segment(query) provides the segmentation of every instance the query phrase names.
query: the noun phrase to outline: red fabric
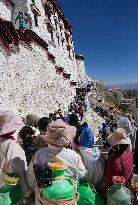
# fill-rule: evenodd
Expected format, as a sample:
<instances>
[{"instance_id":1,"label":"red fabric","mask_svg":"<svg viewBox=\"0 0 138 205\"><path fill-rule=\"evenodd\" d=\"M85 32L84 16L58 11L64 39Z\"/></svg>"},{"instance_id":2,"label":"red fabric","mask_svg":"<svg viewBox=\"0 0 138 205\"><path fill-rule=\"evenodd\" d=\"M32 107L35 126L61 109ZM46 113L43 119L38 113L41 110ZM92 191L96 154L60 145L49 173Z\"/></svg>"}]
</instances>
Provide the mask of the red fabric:
<instances>
[{"instance_id":1,"label":"red fabric","mask_svg":"<svg viewBox=\"0 0 138 205\"><path fill-rule=\"evenodd\" d=\"M82 107L79 111L79 114L83 114L84 111Z\"/></svg>"},{"instance_id":2,"label":"red fabric","mask_svg":"<svg viewBox=\"0 0 138 205\"><path fill-rule=\"evenodd\" d=\"M100 184L100 192L103 196L104 195L109 187L113 184L112 179L113 176L122 176L126 179L126 183L128 183L130 178L131 178L133 170L133 157L132 152L129 147L128 149L124 151L122 155L115 153L111 154L107 160L105 166L105 171Z\"/></svg>"},{"instance_id":3,"label":"red fabric","mask_svg":"<svg viewBox=\"0 0 138 205\"><path fill-rule=\"evenodd\" d=\"M125 178L122 176L114 176L112 179L113 182L120 184L125 185Z\"/></svg>"},{"instance_id":4,"label":"red fabric","mask_svg":"<svg viewBox=\"0 0 138 205\"><path fill-rule=\"evenodd\" d=\"M0 134L0 138L7 139L14 140L16 139L12 136L14 132L12 132L7 134L1 135Z\"/></svg>"}]
</instances>

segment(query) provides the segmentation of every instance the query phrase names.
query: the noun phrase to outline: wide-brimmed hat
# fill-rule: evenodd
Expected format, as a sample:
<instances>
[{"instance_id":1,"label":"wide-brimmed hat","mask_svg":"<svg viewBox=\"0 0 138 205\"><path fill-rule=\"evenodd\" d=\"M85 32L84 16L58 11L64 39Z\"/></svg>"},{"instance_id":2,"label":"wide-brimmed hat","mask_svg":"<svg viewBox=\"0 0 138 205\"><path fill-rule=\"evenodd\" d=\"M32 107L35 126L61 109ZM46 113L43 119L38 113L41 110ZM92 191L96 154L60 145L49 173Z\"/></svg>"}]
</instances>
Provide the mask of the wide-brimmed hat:
<instances>
[{"instance_id":1,"label":"wide-brimmed hat","mask_svg":"<svg viewBox=\"0 0 138 205\"><path fill-rule=\"evenodd\" d=\"M58 120L52 122L48 125L47 130L46 143L61 147L66 146L64 145L70 144L73 140L76 134L76 128L73 126L67 125L63 120L59 119L56 119Z\"/></svg>"},{"instance_id":2,"label":"wide-brimmed hat","mask_svg":"<svg viewBox=\"0 0 138 205\"><path fill-rule=\"evenodd\" d=\"M16 115L14 112L5 110L0 110L0 135L2 135L7 134L13 132L11 133L18 131L25 125L22 118L21 117Z\"/></svg>"},{"instance_id":3,"label":"wide-brimmed hat","mask_svg":"<svg viewBox=\"0 0 138 205\"><path fill-rule=\"evenodd\" d=\"M129 138L126 136L126 131L124 129L120 128L119 127L116 131L108 136L107 140L110 145L113 146L121 144L130 144Z\"/></svg>"}]
</instances>

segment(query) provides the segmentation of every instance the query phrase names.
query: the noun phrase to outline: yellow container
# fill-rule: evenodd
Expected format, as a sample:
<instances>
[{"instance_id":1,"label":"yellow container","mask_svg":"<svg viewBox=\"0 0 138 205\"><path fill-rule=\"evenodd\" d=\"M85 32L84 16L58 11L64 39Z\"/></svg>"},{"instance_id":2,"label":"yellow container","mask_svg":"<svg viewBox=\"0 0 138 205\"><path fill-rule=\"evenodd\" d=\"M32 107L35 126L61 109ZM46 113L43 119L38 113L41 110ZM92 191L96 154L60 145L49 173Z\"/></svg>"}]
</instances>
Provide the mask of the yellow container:
<instances>
[{"instance_id":1,"label":"yellow container","mask_svg":"<svg viewBox=\"0 0 138 205\"><path fill-rule=\"evenodd\" d=\"M64 171L67 167L67 165L63 162L57 162L50 164L49 168L52 170L52 177L54 178L60 176L64 176Z\"/></svg>"},{"instance_id":2,"label":"yellow container","mask_svg":"<svg viewBox=\"0 0 138 205\"><path fill-rule=\"evenodd\" d=\"M7 185L11 185L16 186L17 185L19 181L19 177L11 175L5 175L5 177L4 178Z\"/></svg>"},{"instance_id":3,"label":"yellow container","mask_svg":"<svg viewBox=\"0 0 138 205\"><path fill-rule=\"evenodd\" d=\"M64 170L68 167L67 166L64 162L57 162L50 164L49 168L52 170Z\"/></svg>"}]
</instances>

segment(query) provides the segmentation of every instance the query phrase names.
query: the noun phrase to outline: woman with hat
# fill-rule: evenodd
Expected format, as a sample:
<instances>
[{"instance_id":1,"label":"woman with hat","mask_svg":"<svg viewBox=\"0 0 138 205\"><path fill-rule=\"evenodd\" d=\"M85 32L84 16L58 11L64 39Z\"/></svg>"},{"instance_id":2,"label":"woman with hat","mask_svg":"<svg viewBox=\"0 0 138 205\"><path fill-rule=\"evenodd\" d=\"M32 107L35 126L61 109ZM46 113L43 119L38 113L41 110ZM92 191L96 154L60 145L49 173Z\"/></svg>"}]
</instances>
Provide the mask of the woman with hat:
<instances>
[{"instance_id":1,"label":"woman with hat","mask_svg":"<svg viewBox=\"0 0 138 205\"><path fill-rule=\"evenodd\" d=\"M9 174L9 173L18 175L20 180L19 179L19 184L23 194L24 199L24 204L26 204L29 199L31 192L28 186L26 179L25 174L27 167L26 159L25 154L23 150L20 145L16 142L17 137L17 133L24 125L23 121L20 117L15 115L12 111L0 111L0 184L4 183L4 178L5 174Z\"/></svg>"},{"instance_id":2,"label":"woman with hat","mask_svg":"<svg viewBox=\"0 0 138 205\"><path fill-rule=\"evenodd\" d=\"M133 169L133 157L132 152L130 146L130 141L126 135L126 131L124 129L120 128L119 127L116 131L108 136L107 140L109 144L112 148L112 153L111 153L106 161L104 174L101 181L100 186L100 193L104 196L106 192L109 187L113 184L112 179L113 176L121 176L125 177L127 185L132 175Z\"/></svg>"},{"instance_id":3,"label":"woman with hat","mask_svg":"<svg viewBox=\"0 0 138 205\"><path fill-rule=\"evenodd\" d=\"M74 126L70 126L66 124L63 120L59 119L57 120L52 122L48 125L47 130L47 134L46 139L45 139L48 145L48 147L43 148L38 151L35 156L34 163L36 165L44 167L44 166L48 166L49 163L51 163L59 161L63 161L68 167L69 168L66 173L66 176L73 178L78 172L78 175L79 179L85 177L86 173L86 170L84 165L81 159L80 155L79 155L74 151L68 148L72 142L74 137L75 137L76 132L76 128ZM28 170L27 176L29 184L33 190L35 187L35 178L33 168L33 163L30 163ZM39 204L37 197L37 192L35 191L36 198L35 201L35 205Z\"/></svg>"}]
</instances>

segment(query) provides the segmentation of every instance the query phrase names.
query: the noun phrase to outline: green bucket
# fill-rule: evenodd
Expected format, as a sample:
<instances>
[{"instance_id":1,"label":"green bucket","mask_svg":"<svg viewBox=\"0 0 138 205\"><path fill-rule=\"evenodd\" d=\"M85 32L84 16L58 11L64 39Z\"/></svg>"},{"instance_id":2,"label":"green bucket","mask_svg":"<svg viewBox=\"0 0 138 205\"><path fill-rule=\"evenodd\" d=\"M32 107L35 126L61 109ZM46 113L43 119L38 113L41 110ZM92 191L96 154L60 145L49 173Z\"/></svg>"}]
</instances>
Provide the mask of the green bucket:
<instances>
[{"instance_id":1,"label":"green bucket","mask_svg":"<svg viewBox=\"0 0 138 205\"><path fill-rule=\"evenodd\" d=\"M64 162L58 162L50 164L49 168L52 170L52 179L53 177L52 185L47 187L44 187L41 192L41 196L44 198L50 199L53 200L66 200L73 199L75 196L75 192L74 181L64 176L65 169L67 168L67 167Z\"/></svg>"},{"instance_id":2,"label":"green bucket","mask_svg":"<svg viewBox=\"0 0 138 205\"><path fill-rule=\"evenodd\" d=\"M4 186L0 186L0 205L19 205L22 199L22 193L19 187L18 186L17 184L16 186L10 185L2 185Z\"/></svg>"},{"instance_id":3,"label":"green bucket","mask_svg":"<svg viewBox=\"0 0 138 205\"><path fill-rule=\"evenodd\" d=\"M104 201L103 200L100 196L96 191L97 190L92 190L89 183L80 183L78 186L78 191L80 194L79 201L78 199L77 205L104 205Z\"/></svg>"},{"instance_id":4,"label":"green bucket","mask_svg":"<svg viewBox=\"0 0 138 205\"><path fill-rule=\"evenodd\" d=\"M108 205L116 205L114 204L121 205L130 205L131 203L131 192L128 190L130 189L128 189L122 185L118 184L116 184L112 186L107 192Z\"/></svg>"},{"instance_id":5,"label":"green bucket","mask_svg":"<svg viewBox=\"0 0 138 205\"><path fill-rule=\"evenodd\" d=\"M41 194L43 198L46 198L54 200L67 199L73 199L75 196L75 192L74 188L73 181L72 181L69 179L59 179L61 180L56 180L52 182L52 186L47 187L42 189L42 190Z\"/></svg>"},{"instance_id":6,"label":"green bucket","mask_svg":"<svg viewBox=\"0 0 138 205\"><path fill-rule=\"evenodd\" d=\"M65 172L65 170L53 170L52 173L52 177L55 178L59 176L64 176Z\"/></svg>"}]
</instances>

